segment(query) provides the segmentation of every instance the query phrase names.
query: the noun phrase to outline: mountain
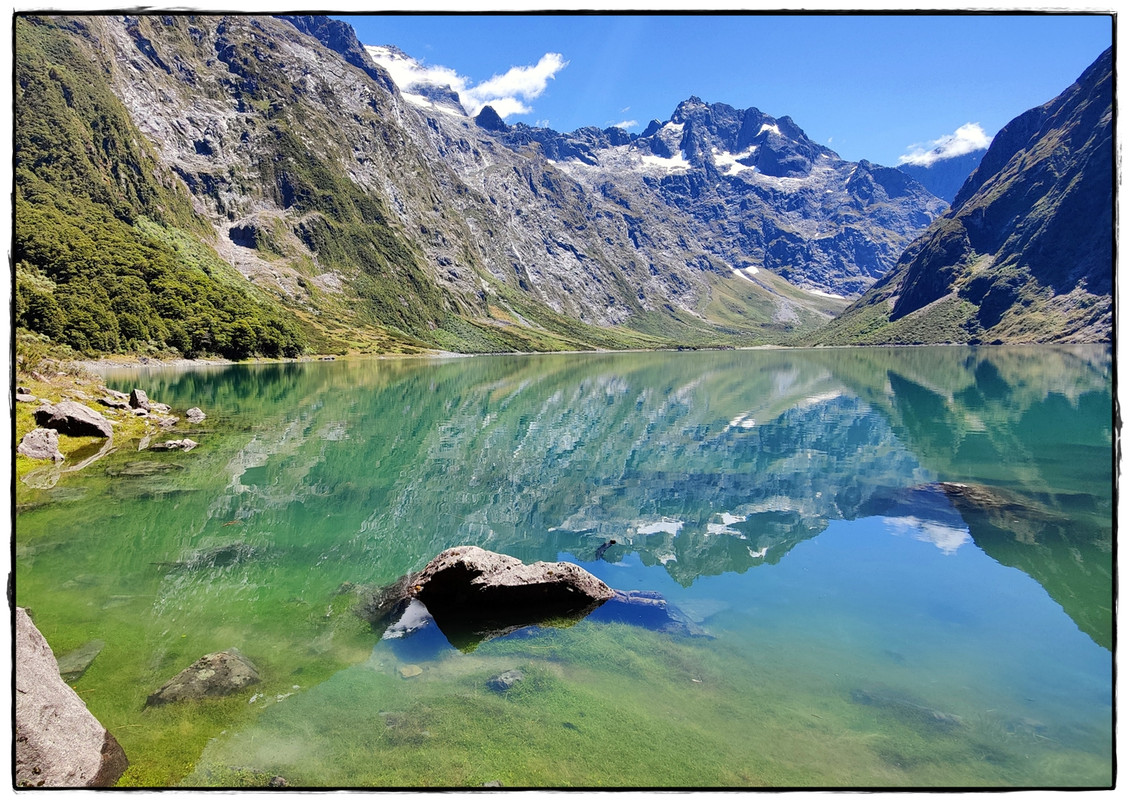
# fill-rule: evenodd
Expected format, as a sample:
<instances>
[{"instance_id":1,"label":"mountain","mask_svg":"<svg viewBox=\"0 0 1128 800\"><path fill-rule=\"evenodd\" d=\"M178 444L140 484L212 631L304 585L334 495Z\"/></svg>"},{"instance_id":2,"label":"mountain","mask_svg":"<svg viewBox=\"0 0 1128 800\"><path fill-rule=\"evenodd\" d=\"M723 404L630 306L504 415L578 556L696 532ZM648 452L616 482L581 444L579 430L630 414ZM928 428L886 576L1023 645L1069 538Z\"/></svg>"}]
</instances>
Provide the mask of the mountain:
<instances>
[{"instance_id":1,"label":"mountain","mask_svg":"<svg viewBox=\"0 0 1128 800\"><path fill-rule=\"evenodd\" d=\"M652 121L640 136L617 129L584 128L567 134L520 125L495 130L500 140L515 150L533 143L564 172L593 192L613 185L619 197L643 198L656 204L660 215L676 208L690 218L695 233L712 255L748 276L766 270L810 291L836 295L860 294L891 267L902 250L944 207L925 188L897 171L868 162L845 162L832 151L811 141L790 117L775 119L754 108L742 110L692 97L678 105L669 122ZM643 215L645 228L655 227L658 221Z\"/></svg>"},{"instance_id":2,"label":"mountain","mask_svg":"<svg viewBox=\"0 0 1128 800\"><path fill-rule=\"evenodd\" d=\"M810 342L825 344L1090 342L1110 341L1112 328L1113 216L1115 176L1112 140L1112 50L1104 52L1071 87L1053 100L1014 119L998 133L976 169L958 192L951 209L905 251L894 269Z\"/></svg>"},{"instance_id":3,"label":"mountain","mask_svg":"<svg viewBox=\"0 0 1128 800\"><path fill-rule=\"evenodd\" d=\"M484 109L471 119L448 86L404 94L344 23L326 18L198 15L18 16L15 25L15 314L17 326L86 352L217 353L233 357L324 352L513 351L770 343L820 327L846 304L833 296L860 293L892 265L898 252L940 212L943 204L897 170L846 161L808 140L791 120L689 100L641 136L585 128L568 134L508 125Z\"/></svg>"},{"instance_id":4,"label":"mountain","mask_svg":"<svg viewBox=\"0 0 1128 800\"><path fill-rule=\"evenodd\" d=\"M899 165L899 169L917 181L931 193L949 203L953 202L957 193L968 177L978 166L985 151L977 151L948 158L938 159L927 164L906 163Z\"/></svg>"}]
</instances>

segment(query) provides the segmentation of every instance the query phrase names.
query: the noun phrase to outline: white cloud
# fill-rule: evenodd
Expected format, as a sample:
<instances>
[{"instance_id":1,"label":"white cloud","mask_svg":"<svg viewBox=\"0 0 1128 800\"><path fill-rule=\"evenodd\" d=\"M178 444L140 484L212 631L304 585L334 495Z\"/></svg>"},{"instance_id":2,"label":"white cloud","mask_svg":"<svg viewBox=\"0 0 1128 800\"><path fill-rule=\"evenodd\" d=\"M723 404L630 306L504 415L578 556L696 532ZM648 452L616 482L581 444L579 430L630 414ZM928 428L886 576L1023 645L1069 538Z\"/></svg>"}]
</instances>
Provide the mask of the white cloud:
<instances>
[{"instance_id":1,"label":"white cloud","mask_svg":"<svg viewBox=\"0 0 1128 800\"><path fill-rule=\"evenodd\" d=\"M368 46L367 50L374 60L387 70L401 91L409 93L412 86L423 85L448 86L458 94L467 113L474 117L485 105L490 105L503 118L514 115L532 113L532 108L526 103L539 97L546 89L549 80L569 64L560 53L547 53L533 66L516 66L483 82L474 85L470 79L447 67L425 65L393 48Z\"/></svg>"},{"instance_id":2,"label":"white cloud","mask_svg":"<svg viewBox=\"0 0 1128 800\"><path fill-rule=\"evenodd\" d=\"M965 123L954 132L928 143L911 145L907 153L899 158L899 164L910 164L927 167L938 161L952 158L985 149L990 145L991 139L978 123Z\"/></svg>"},{"instance_id":3,"label":"white cloud","mask_svg":"<svg viewBox=\"0 0 1128 800\"><path fill-rule=\"evenodd\" d=\"M375 62L385 68L402 92L415 85L424 85L447 86L460 94L466 88L467 80L449 68L441 66L428 66L393 48L374 46L365 46L368 52Z\"/></svg>"},{"instance_id":4,"label":"white cloud","mask_svg":"<svg viewBox=\"0 0 1128 800\"><path fill-rule=\"evenodd\" d=\"M635 120L625 120L617 123L614 123L612 127L620 128L625 130L628 129L638 127L639 123Z\"/></svg>"},{"instance_id":5,"label":"white cloud","mask_svg":"<svg viewBox=\"0 0 1128 800\"><path fill-rule=\"evenodd\" d=\"M492 99L487 102L471 102L467 104L464 100L464 105L471 116L475 116L485 105L490 105L502 119L515 115L530 114L533 109L514 97L500 97Z\"/></svg>"}]
</instances>

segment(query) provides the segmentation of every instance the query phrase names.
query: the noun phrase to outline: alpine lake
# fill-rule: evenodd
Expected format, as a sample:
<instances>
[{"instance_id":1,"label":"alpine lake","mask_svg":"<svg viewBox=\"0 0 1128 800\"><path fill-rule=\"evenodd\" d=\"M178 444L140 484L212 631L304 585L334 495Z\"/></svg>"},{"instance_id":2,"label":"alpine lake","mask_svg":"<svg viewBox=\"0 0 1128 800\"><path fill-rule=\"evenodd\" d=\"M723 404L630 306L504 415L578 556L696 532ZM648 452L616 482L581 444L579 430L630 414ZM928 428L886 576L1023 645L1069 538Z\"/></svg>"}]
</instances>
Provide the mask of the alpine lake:
<instances>
[{"instance_id":1,"label":"alpine lake","mask_svg":"<svg viewBox=\"0 0 1128 800\"><path fill-rule=\"evenodd\" d=\"M15 593L60 658L86 647L97 656L69 683L122 745L132 763L118 786L255 787L280 777L291 787L1009 788L1108 787L1113 783L1114 475L1113 356L1109 347L779 349L314 362L110 371L107 386L208 415L199 425L181 422L165 436L199 441L190 452L156 452L129 441L77 472L40 470L15 517ZM434 624L396 638L354 613L361 598L458 545L477 545L524 560L576 562L617 590L659 592L688 624L674 631L589 615L453 646ZM234 647L257 665L262 681L231 697L146 707L146 697L201 656ZM505 692L486 684L510 669L524 676Z\"/></svg>"}]
</instances>

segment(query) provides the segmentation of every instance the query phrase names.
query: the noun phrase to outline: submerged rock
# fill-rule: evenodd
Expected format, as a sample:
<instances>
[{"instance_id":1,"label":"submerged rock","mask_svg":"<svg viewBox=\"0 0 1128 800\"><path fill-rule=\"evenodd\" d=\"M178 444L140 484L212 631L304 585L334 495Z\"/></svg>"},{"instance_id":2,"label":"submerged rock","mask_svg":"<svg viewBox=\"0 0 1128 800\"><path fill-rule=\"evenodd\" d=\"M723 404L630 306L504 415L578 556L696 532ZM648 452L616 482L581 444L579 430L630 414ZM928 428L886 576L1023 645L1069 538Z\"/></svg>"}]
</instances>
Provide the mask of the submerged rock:
<instances>
[{"instance_id":1,"label":"submerged rock","mask_svg":"<svg viewBox=\"0 0 1128 800\"><path fill-rule=\"evenodd\" d=\"M168 440L150 445L149 449L156 451L180 450L186 452L198 446L198 443L188 438L177 440Z\"/></svg>"},{"instance_id":2,"label":"submerged rock","mask_svg":"<svg viewBox=\"0 0 1128 800\"><path fill-rule=\"evenodd\" d=\"M152 461L130 461L123 464L106 467L105 473L112 477L149 477L177 470L182 470L184 466L174 463L154 460Z\"/></svg>"},{"instance_id":3,"label":"submerged rock","mask_svg":"<svg viewBox=\"0 0 1128 800\"><path fill-rule=\"evenodd\" d=\"M95 639L62 656L58 660L58 667L61 677L68 681L75 681L79 679L105 646L105 642L99 639Z\"/></svg>"},{"instance_id":4,"label":"submerged rock","mask_svg":"<svg viewBox=\"0 0 1128 800\"><path fill-rule=\"evenodd\" d=\"M934 486L944 494L970 527L977 527L976 522L984 522L1013 536L1017 541L1032 545L1038 541L1048 525L1068 523L1068 519L1034 499L999 487L951 482L940 482Z\"/></svg>"},{"instance_id":5,"label":"submerged rock","mask_svg":"<svg viewBox=\"0 0 1128 800\"><path fill-rule=\"evenodd\" d=\"M904 722L940 732L946 732L959 727L963 724L959 716L932 708L919 702L914 698L897 691L878 688L856 688L851 693L851 700L855 703L879 708L891 714Z\"/></svg>"},{"instance_id":6,"label":"submerged rock","mask_svg":"<svg viewBox=\"0 0 1128 800\"><path fill-rule=\"evenodd\" d=\"M652 591L626 591L614 590L613 596L592 613L589 618L594 621L626 623L665 633L692 636L708 636L705 630L677 608L669 603L660 593Z\"/></svg>"},{"instance_id":7,"label":"submerged rock","mask_svg":"<svg viewBox=\"0 0 1128 800\"><path fill-rule=\"evenodd\" d=\"M605 553L612 547L618 543L615 539L611 539L598 547L595 553L595 560L602 559Z\"/></svg>"},{"instance_id":8,"label":"submerged rock","mask_svg":"<svg viewBox=\"0 0 1128 800\"><path fill-rule=\"evenodd\" d=\"M161 705L173 702L228 696L260 681L258 668L234 647L226 650L204 656L182 671L147 698L146 706Z\"/></svg>"},{"instance_id":9,"label":"submerged rock","mask_svg":"<svg viewBox=\"0 0 1128 800\"><path fill-rule=\"evenodd\" d=\"M1030 514L1045 514L1045 511L1031 501L1001 488L978 484L969 484L953 482L940 482L934 485L952 500L958 506L988 512L996 512Z\"/></svg>"},{"instance_id":10,"label":"submerged rock","mask_svg":"<svg viewBox=\"0 0 1128 800\"><path fill-rule=\"evenodd\" d=\"M57 663L48 644L23 608L17 608L15 632L15 759L14 782L16 787L69 787L76 788L113 786L128 767L128 759L113 735L95 719L79 696L60 677Z\"/></svg>"},{"instance_id":11,"label":"submerged rock","mask_svg":"<svg viewBox=\"0 0 1128 800\"><path fill-rule=\"evenodd\" d=\"M489 679L486 683L487 687L496 692L506 692L525 679L524 673L520 670L515 669L506 671Z\"/></svg>"},{"instance_id":12,"label":"submerged rock","mask_svg":"<svg viewBox=\"0 0 1128 800\"><path fill-rule=\"evenodd\" d=\"M236 542L217 546L198 551L182 561L174 562L159 562L156 566L190 570L225 567L244 562L261 555L258 548L240 542Z\"/></svg>"}]
</instances>

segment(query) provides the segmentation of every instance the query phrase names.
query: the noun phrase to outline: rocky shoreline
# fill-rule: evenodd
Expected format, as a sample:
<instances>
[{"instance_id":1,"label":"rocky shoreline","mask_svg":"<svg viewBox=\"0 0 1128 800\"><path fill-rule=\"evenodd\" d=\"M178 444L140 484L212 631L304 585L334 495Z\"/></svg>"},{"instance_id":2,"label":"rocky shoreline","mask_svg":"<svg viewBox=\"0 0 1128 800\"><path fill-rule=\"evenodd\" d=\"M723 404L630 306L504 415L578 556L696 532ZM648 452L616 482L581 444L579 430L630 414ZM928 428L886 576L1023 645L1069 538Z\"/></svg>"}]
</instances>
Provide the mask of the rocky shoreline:
<instances>
[{"instance_id":1,"label":"rocky shoreline","mask_svg":"<svg viewBox=\"0 0 1128 800\"><path fill-rule=\"evenodd\" d=\"M136 441L138 449L175 449L186 452L199 444L185 436L161 438L165 434L202 423L208 415L196 407L174 413L170 406L150 399L144 390L135 388L127 394L108 387L84 364L43 359L34 369L20 371L14 392L17 494L27 488L40 489L53 487L63 474L82 469L117 449L120 442ZM92 456L86 448L101 442L101 447Z\"/></svg>"}]
</instances>

